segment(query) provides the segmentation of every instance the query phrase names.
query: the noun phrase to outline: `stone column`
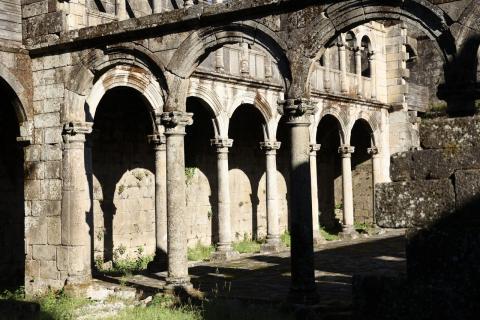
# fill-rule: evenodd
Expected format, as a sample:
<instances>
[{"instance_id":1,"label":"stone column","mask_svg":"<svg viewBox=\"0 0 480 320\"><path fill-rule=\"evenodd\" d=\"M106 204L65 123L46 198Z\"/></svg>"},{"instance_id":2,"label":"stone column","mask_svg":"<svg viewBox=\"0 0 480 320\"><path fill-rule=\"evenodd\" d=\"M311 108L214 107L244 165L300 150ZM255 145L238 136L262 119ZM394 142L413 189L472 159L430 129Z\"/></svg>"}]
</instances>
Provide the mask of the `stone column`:
<instances>
[{"instance_id":1,"label":"stone column","mask_svg":"<svg viewBox=\"0 0 480 320\"><path fill-rule=\"evenodd\" d=\"M337 44L339 49L339 62L341 74L341 80L340 78L341 88L341 92L344 93L348 93L347 74L346 56L346 52L345 43L341 42Z\"/></svg>"},{"instance_id":2,"label":"stone column","mask_svg":"<svg viewBox=\"0 0 480 320\"><path fill-rule=\"evenodd\" d=\"M342 177L343 199L343 229L341 235L345 238L354 238L356 234L354 223L353 196L352 174L351 167L351 156L354 152L355 148L347 145L343 145L339 147L339 152L342 158Z\"/></svg>"},{"instance_id":3,"label":"stone column","mask_svg":"<svg viewBox=\"0 0 480 320\"><path fill-rule=\"evenodd\" d=\"M314 273L314 260L313 241L311 195L310 168L309 164L310 142L309 128L311 121L311 116L316 109L306 100L296 100L290 99L285 101L283 107L285 115L288 119L287 124L290 129L291 142L290 159L291 166L290 175L290 207L292 212L290 229L291 233L291 285L289 295L289 302L296 304L313 304L318 301Z\"/></svg>"},{"instance_id":4,"label":"stone column","mask_svg":"<svg viewBox=\"0 0 480 320\"><path fill-rule=\"evenodd\" d=\"M327 48L324 54L324 88L326 92L332 91L331 90L331 78L330 71L331 65L330 67L331 62L330 59L329 48Z\"/></svg>"},{"instance_id":5,"label":"stone column","mask_svg":"<svg viewBox=\"0 0 480 320\"><path fill-rule=\"evenodd\" d=\"M166 168L167 164L166 157L166 137L160 134L156 134L149 137L150 142L153 144L155 153L155 219L156 241L156 250L154 260L149 265L149 270L154 271L164 270L167 265L167 254L168 250L167 235L167 187Z\"/></svg>"},{"instance_id":6,"label":"stone column","mask_svg":"<svg viewBox=\"0 0 480 320\"><path fill-rule=\"evenodd\" d=\"M92 129L92 123L68 123L64 125L63 136L62 191L61 236L62 249L58 251L57 256L58 264L66 266L67 276L67 283L73 284L85 283L91 279L91 245L90 228L87 221L87 214L89 211L88 186L85 162L85 135L91 133Z\"/></svg>"},{"instance_id":7,"label":"stone column","mask_svg":"<svg viewBox=\"0 0 480 320\"><path fill-rule=\"evenodd\" d=\"M117 0L116 7L116 13L118 20L125 20L129 18L126 7L126 1L128 0Z\"/></svg>"},{"instance_id":8,"label":"stone column","mask_svg":"<svg viewBox=\"0 0 480 320\"><path fill-rule=\"evenodd\" d=\"M194 4L193 0L184 0L184 7L187 8L188 8L194 5Z\"/></svg>"},{"instance_id":9,"label":"stone column","mask_svg":"<svg viewBox=\"0 0 480 320\"><path fill-rule=\"evenodd\" d=\"M381 183L381 157L380 157L378 148L374 146L371 146L373 147L367 149L368 155L369 153L372 157L372 177L373 183L372 181L373 187L373 207L375 211L375 188L376 184ZM374 211L373 218L373 223L376 224L376 218L375 213Z\"/></svg>"},{"instance_id":10,"label":"stone column","mask_svg":"<svg viewBox=\"0 0 480 320\"><path fill-rule=\"evenodd\" d=\"M153 5L152 12L155 13L160 13L164 11L163 4L163 0L153 0L152 5Z\"/></svg>"},{"instance_id":11,"label":"stone column","mask_svg":"<svg viewBox=\"0 0 480 320\"><path fill-rule=\"evenodd\" d=\"M232 247L231 215L230 210L230 201L229 178L228 150L233 144L233 140L229 139L222 139L220 138L211 140L212 145L216 147L217 157L217 168L218 190L218 224L219 240L216 251L211 258L212 261L225 261L238 256L238 252L235 252Z\"/></svg>"},{"instance_id":12,"label":"stone column","mask_svg":"<svg viewBox=\"0 0 480 320\"><path fill-rule=\"evenodd\" d=\"M273 141L260 142L261 147L266 153L266 195L267 201L266 205L267 213L267 242L262 246L261 251L265 253L270 252L280 252L283 248L280 238L280 222L278 200L278 191L277 172L276 157L277 151L281 146L281 142Z\"/></svg>"},{"instance_id":13,"label":"stone column","mask_svg":"<svg viewBox=\"0 0 480 320\"><path fill-rule=\"evenodd\" d=\"M357 95L360 97L364 96L363 95L363 85L362 70L361 51L361 47L357 47L355 51L355 61L357 80Z\"/></svg>"},{"instance_id":14,"label":"stone column","mask_svg":"<svg viewBox=\"0 0 480 320\"><path fill-rule=\"evenodd\" d=\"M376 69L376 65L375 54L372 50L372 52L370 52L369 57L368 56L369 61L371 76L371 98L375 100L377 97L377 88Z\"/></svg>"},{"instance_id":15,"label":"stone column","mask_svg":"<svg viewBox=\"0 0 480 320\"><path fill-rule=\"evenodd\" d=\"M248 43L241 43L241 49L242 47L241 54L241 64L240 69L241 73L243 76L247 76L250 74L249 53L249 48Z\"/></svg>"},{"instance_id":16,"label":"stone column","mask_svg":"<svg viewBox=\"0 0 480 320\"><path fill-rule=\"evenodd\" d=\"M224 56L224 49L222 48L220 48L216 50L215 55L215 68L217 72L223 72L225 71Z\"/></svg>"},{"instance_id":17,"label":"stone column","mask_svg":"<svg viewBox=\"0 0 480 320\"><path fill-rule=\"evenodd\" d=\"M166 176L167 182L167 224L168 266L167 289L172 290L178 288L191 288L190 279L188 275L187 242L186 234L187 234L186 203L185 167L184 142L185 130L186 126L192 124L192 114L178 111L162 113L161 122L165 128L167 168Z\"/></svg>"},{"instance_id":18,"label":"stone column","mask_svg":"<svg viewBox=\"0 0 480 320\"><path fill-rule=\"evenodd\" d=\"M323 244L325 241L320 233L319 213L318 192L317 169L317 152L320 150L321 146L320 144L310 144L310 164L311 186L311 190L312 216L313 240L315 245Z\"/></svg>"}]
</instances>

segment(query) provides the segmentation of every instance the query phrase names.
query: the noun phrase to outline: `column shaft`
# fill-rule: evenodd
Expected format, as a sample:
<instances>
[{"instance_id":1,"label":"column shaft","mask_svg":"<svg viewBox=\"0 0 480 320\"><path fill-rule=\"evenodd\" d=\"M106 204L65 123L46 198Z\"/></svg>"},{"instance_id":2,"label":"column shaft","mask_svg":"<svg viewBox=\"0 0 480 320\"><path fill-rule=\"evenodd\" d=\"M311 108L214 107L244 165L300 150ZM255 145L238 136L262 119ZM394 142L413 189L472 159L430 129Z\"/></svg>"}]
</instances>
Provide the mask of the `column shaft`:
<instances>
[{"instance_id":1,"label":"column shaft","mask_svg":"<svg viewBox=\"0 0 480 320\"><path fill-rule=\"evenodd\" d=\"M324 77L324 88L327 92L331 91L331 80L330 67L331 69L330 56L329 49L327 48L324 55L324 66L325 70Z\"/></svg>"},{"instance_id":2,"label":"column shaft","mask_svg":"<svg viewBox=\"0 0 480 320\"><path fill-rule=\"evenodd\" d=\"M344 145L339 148L339 152L342 157L342 177L343 199L343 222L344 230L343 232L347 234L355 232L354 227L353 193L352 179L351 162L351 155L354 151L354 147Z\"/></svg>"},{"instance_id":3,"label":"column shaft","mask_svg":"<svg viewBox=\"0 0 480 320\"><path fill-rule=\"evenodd\" d=\"M165 127L165 131L167 151L167 170L166 174L167 180L167 203L168 269L167 287L172 289L178 287L190 287L188 272L187 245L186 233L188 229L186 215L186 197L185 174L184 140L185 132L185 127L192 123L192 115L187 113L179 112L167 112L162 115L162 123Z\"/></svg>"},{"instance_id":4,"label":"column shaft","mask_svg":"<svg viewBox=\"0 0 480 320\"><path fill-rule=\"evenodd\" d=\"M291 145L291 156L290 161L291 165L290 178L291 238L291 286L289 295L289 299L292 303L307 304L315 303L318 299L316 288L314 273L314 261L312 225L311 190L309 156L310 143L309 136L310 115L314 113L314 107L305 101L291 100L287 100L284 107L284 111L289 119L287 123L290 127Z\"/></svg>"},{"instance_id":5,"label":"column shaft","mask_svg":"<svg viewBox=\"0 0 480 320\"><path fill-rule=\"evenodd\" d=\"M129 18L126 7L126 1L128 0L117 0L116 5L116 13L118 20L125 20Z\"/></svg>"},{"instance_id":6,"label":"column shaft","mask_svg":"<svg viewBox=\"0 0 480 320\"><path fill-rule=\"evenodd\" d=\"M376 223L375 206L375 200L376 192L375 194L376 184L377 184L382 182L381 175L381 158L379 154L379 151L377 147L374 146L370 148L366 151L372 156L372 173L373 187L372 185L373 195L372 199L373 201L373 207L374 211L373 216L373 221L374 225Z\"/></svg>"},{"instance_id":7,"label":"column shaft","mask_svg":"<svg viewBox=\"0 0 480 320\"><path fill-rule=\"evenodd\" d=\"M363 96L363 86L362 69L361 52L361 48L357 48L357 49L355 52L356 76L357 74L357 95L359 96Z\"/></svg>"},{"instance_id":8,"label":"column shaft","mask_svg":"<svg viewBox=\"0 0 480 320\"><path fill-rule=\"evenodd\" d=\"M317 153L320 149L321 146L318 144L312 144L310 147L310 164L311 186L311 192L312 198L311 196L312 210L312 223L314 244L317 245L323 243L324 241L320 234L319 212L318 193L317 168Z\"/></svg>"},{"instance_id":9,"label":"column shaft","mask_svg":"<svg viewBox=\"0 0 480 320\"><path fill-rule=\"evenodd\" d=\"M373 99L377 99L377 88L376 69L376 63L374 53L372 52L369 57L370 68L371 76L371 98Z\"/></svg>"},{"instance_id":10,"label":"column shaft","mask_svg":"<svg viewBox=\"0 0 480 320\"><path fill-rule=\"evenodd\" d=\"M341 74L341 80L340 78L341 86L341 92L343 93L347 93L348 91L347 76L346 53L346 49L344 44L340 43L339 45L338 43L339 53L340 68Z\"/></svg>"},{"instance_id":11,"label":"column shaft","mask_svg":"<svg viewBox=\"0 0 480 320\"><path fill-rule=\"evenodd\" d=\"M152 4L153 4L152 12L155 13L160 13L164 11L163 4L163 0L153 0Z\"/></svg>"},{"instance_id":12,"label":"column shaft","mask_svg":"<svg viewBox=\"0 0 480 320\"><path fill-rule=\"evenodd\" d=\"M65 125L63 137L64 143L63 155L62 178L63 182L62 189L61 243L62 243L63 256L66 260L67 268L67 281L71 284L87 282L91 277L91 240L89 232L90 228L87 222L87 214L89 207L85 161L85 134L91 133L92 124L88 123L69 123Z\"/></svg>"}]
</instances>

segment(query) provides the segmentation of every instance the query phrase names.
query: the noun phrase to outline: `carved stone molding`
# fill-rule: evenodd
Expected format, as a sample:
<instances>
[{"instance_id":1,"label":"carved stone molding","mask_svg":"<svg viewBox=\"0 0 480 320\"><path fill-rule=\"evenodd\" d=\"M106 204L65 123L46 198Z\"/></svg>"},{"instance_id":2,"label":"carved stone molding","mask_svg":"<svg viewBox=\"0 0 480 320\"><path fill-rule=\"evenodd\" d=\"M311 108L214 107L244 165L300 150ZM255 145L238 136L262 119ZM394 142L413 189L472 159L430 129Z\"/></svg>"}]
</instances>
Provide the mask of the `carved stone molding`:
<instances>
[{"instance_id":1,"label":"carved stone molding","mask_svg":"<svg viewBox=\"0 0 480 320\"><path fill-rule=\"evenodd\" d=\"M279 106L278 110L280 114L286 115L288 118L287 124L295 126L309 126L311 123L311 116L317 111L317 107L309 100L303 99L289 99L278 102Z\"/></svg>"},{"instance_id":2,"label":"carved stone molding","mask_svg":"<svg viewBox=\"0 0 480 320\"><path fill-rule=\"evenodd\" d=\"M266 151L267 154L271 153L275 154L277 150L279 150L281 146L281 142L275 141L266 141L264 142L260 142L260 147L261 149Z\"/></svg>"},{"instance_id":3,"label":"carved stone molding","mask_svg":"<svg viewBox=\"0 0 480 320\"><path fill-rule=\"evenodd\" d=\"M354 147L347 145L343 145L338 148L339 155L340 153L342 157L351 157L351 154L355 152L355 147Z\"/></svg>"},{"instance_id":4,"label":"carved stone molding","mask_svg":"<svg viewBox=\"0 0 480 320\"><path fill-rule=\"evenodd\" d=\"M211 139L211 145L217 148L217 149L226 148L231 148L233 145L233 139L223 138L218 138L214 139Z\"/></svg>"},{"instance_id":5,"label":"carved stone molding","mask_svg":"<svg viewBox=\"0 0 480 320\"><path fill-rule=\"evenodd\" d=\"M367 153L370 155L375 156L379 154L379 149L377 147L373 146L373 147L367 149Z\"/></svg>"},{"instance_id":6,"label":"carved stone molding","mask_svg":"<svg viewBox=\"0 0 480 320\"><path fill-rule=\"evenodd\" d=\"M63 140L66 145L76 142L80 142L85 143L85 135L91 133L93 128L93 123L87 122L70 122L64 124L62 134Z\"/></svg>"}]
</instances>

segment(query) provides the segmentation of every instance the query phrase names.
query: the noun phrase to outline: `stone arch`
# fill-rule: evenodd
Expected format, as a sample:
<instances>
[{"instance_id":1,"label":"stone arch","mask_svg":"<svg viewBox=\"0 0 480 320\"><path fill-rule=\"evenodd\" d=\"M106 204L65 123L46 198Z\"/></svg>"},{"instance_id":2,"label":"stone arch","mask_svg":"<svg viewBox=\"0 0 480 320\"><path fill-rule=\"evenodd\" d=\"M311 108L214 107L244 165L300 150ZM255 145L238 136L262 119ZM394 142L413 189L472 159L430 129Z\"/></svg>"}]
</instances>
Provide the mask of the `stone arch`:
<instances>
[{"instance_id":1,"label":"stone arch","mask_svg":"<svg viewBox=\"0 0 480 320\"><path fill-rule=\"evenodd\" d=\"M422 0L414 0L406 1L400 6L396 3L376 0L366 2L356 1L343 1L327 5L321 15L318 15L316 19L306 33L310 43L306 55L311 58L310 65L302 67L300 71L301 75L296 78L305 80L303 92L308 97L310 93L309 83L311 74L314 68L314 63L324 53L326 44L333 40L341 33L360 25L370 21L381 20L395 20L406 21L414 25L427 34L431 38L436 40L441 50L446 62L450 62L457 53L455 40L450 31L449 26L452 22L449 16L437 6Z\"/></svg>"},{"instance_id":2,"label":"stone arch","mask_svg":"<svg viewBox=\"0 0 480 320\"><path fill-rule=\"evenodd\" d=\"M253 21L245 21L230 24L225 26L210 27L191 33L189 37L184 40L173 56L166 68L167 72L172 73L173 79L170 83L170 91L177 94L169 96L168 108L183 110L187 91L185 79L188 79L205 57L212 52L221 47L228 44L240 43L257 44L267 51L277 63L284 82L285 89L289 87L292 78L289 61L286 55L288 45L282 40L272 31L260 23Z\"/></svg>"},{"instance_id":3,"label":"stone arch","mask_svg":"<svg viewBox=\"0 0 480 320\"><path fill-rule=\"evenodd\" d=\"M211 113L213 117L214 124L214 128L216 137L228 137L228 124L229 118L217 94L212 90L206 86L202 85L189 86L190 88L187 97L194 97L199 99L203 101Z\"/></svg>"},{"instance_id":4,"label":"stone arch","mask_svg":"<svg viewBox=\"0 0 480 320\"><path fill-rule=\"evenodd\" d=\"M343 145L346 141L349 141L348 135L346 134L350 132L347 130L347 124L345 120L346 115L342 114L343 113L339 110L335 108L331 107L328 107L323 110L316 116L316 120L314 124L313 137L317 136L318 127L323 118L327 116L331 116L337 120L339 126L340 132L339 131L340 137L340 141Z\"/></svg>"},{"instance_id":5,"label":"stone arch","mask_svg":"<svg viewBox=\"0 0 480 320\"><path fill-rule=\"evenodd\" d=\"M26 122L32 121L32 116L31 112L27 112L30 110L30 105L27 91L18 79L10 72L9 72L7 67L0 62L0 81L4 81L6 85L8 85L12 91L12 100L15 110L19 124L21 125ZM21 132L22 136L25 133Z\"/></svg>"},{"instance_id":6,"label":"stone arch","mask_svg":"<svg viewBox=\"0 0 480 320\"><path fill-rule=\"evenodd\" d=\"M368 127L372 137L372 145L376 146L380 143L381 139L380 135L379 137L380 131L380 124L379 124L377 119L376 118L373 114L370 115L364 112L360 112L357 117L355 117L353 121L351 121L349 129L350 135L349 135L351 140L351 133L353 129L353 128L358 121L362 121L367 129Z\"/></svg>"},{"instance_id":7,"label":"stone arch","mask_svg":"<svg viewBox=\"0 0 480 320\"><path fill-rule=\"evenodd\" d=\"M128 86L144 93L152 108L153 113L162 112L165 98L168 91L164 64L152 53L146 49L134 44L126 44L107 47L103 50L97 49L90 51L81 58L81 62L73 69L66 85L66 97L71 111L68 117L77 119L66 119L70 121L74 120L81 121L92 121L94 116L89 109L93 107L87 104L87 99L93 104L99 100L91 95L94 90L98 93L119 86ZM103 84L100 80L107 81L107 85Z\"/></svg>"}]
</instances>

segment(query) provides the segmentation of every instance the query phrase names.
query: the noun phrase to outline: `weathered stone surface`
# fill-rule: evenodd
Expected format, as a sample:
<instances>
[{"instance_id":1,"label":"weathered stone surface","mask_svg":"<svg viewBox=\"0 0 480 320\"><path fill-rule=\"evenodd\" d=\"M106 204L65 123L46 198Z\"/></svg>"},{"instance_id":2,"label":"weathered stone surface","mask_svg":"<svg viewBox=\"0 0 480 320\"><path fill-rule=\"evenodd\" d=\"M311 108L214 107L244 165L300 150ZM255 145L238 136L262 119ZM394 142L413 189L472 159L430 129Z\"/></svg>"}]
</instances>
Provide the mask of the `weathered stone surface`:
<instances>
[{"instance_id":1,"label":"weathered stone surface","mask_svg":"<svg viewBox=\"0 0 480 320\"><path fill-rule=\"evenodd\" d=\"M447 179L441 180L400 182L381 184L377 185L376 192L376 212L375 212L377 224L382 227L393 228L398 228L414 226L421 227L426 227L442 217L451 213L455 207L455 198L454 189L451 181Z\"/></svg>"},{"instance_id":2,"label":"weathered stone surface","mask_svg":"<svg viewBox=\"0 0 480 320\"><path fill-rule=\"evenodd\" d=\"M468 205L470 205L474 202L479 200L480 192L480 170L462 170L455 173L455 183L456 205L457 209L460 209Z\"/></svg>"},{"instance_id":3,"label":"weathered stone surface","mask_svg":"<svg viewBox=\"0 0 480 320\"><path fill-rule=\"evenodd\" d=\"M390 174L392 181L396 182L399 181L406 181L411 180L412 176L412 169L413 165L412 152L403 152L401 153L397 153L391 156L390 169Z\"/></svg>"},{"instance_id":4,"label":"weathered stone surface","mask_svg":"<svg viewBox=\"0 0 480 320\"><path fill-rule=\"evenodd\" d=\"M462 147L476 147L480 145L480 117L466 117L462 118L447 119L446 118L430 120L422 122L420 126L420 139L422 147L428 149L447 149L456 150Z\"/></svg>"}]
</instances>

